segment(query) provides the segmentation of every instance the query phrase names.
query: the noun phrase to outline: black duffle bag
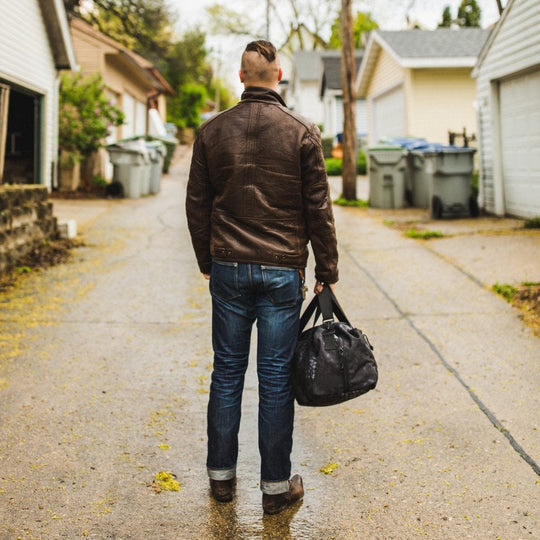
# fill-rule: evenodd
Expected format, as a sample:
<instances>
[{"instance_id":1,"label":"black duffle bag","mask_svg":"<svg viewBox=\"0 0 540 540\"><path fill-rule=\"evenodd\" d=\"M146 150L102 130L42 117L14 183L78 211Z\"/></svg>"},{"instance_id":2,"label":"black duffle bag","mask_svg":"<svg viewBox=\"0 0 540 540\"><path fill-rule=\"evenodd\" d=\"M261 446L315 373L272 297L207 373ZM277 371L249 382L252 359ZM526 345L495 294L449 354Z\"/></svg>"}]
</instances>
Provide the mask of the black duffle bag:
<instances>
[{"instance_id":1,"label":"black duffle bag","mask_svg":"<svg viewBox=\"0 0 540 540\"><path fill-rule=\"evenodd\" d=\"M361 330L352 327L330 287L326 284L322 291L314 297L303 313L300 320L299 336L292 363L292 382L296 400L302 406L326 406L338 404L359 396L375 388L378 380L378 370L372 347L367 337ZM303 330L308 322L315 313L313 327ZM316 325L317 321L322 314L322 324ZM336 314L337 322L333 319Z\"/></svg>"}]
</instances>

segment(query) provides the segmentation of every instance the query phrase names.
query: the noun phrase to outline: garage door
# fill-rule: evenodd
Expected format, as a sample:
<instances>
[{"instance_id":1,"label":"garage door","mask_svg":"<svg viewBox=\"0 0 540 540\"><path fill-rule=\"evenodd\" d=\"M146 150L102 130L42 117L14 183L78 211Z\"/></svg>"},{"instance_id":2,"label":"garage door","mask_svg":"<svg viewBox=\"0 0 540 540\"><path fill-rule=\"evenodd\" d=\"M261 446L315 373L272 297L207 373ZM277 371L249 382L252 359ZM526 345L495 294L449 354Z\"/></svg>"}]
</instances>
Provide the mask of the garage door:
<instances>
[{"instance_id":1,"label":"garage door","mask_svg":"<svg viewBox=\"0 0 540 540\"><path fill-rule=\"evenodd\" d=\"M405 126L404 97L403 88L400 86L373 99L373 136L372 143L375 144L382 139L392 137L400 137L405 136Z\"/></svg>"},{"instance_id":2,"label":"garage door","mask_svg":"<svg viewBox=\"0 0 540 540\"><path fill-rule=\"evenodd\" d=\"M540 216L540 70L501 82L500 91L501 130L503 172L506 213L525 218Z\"/></svg>"}]
</instances>

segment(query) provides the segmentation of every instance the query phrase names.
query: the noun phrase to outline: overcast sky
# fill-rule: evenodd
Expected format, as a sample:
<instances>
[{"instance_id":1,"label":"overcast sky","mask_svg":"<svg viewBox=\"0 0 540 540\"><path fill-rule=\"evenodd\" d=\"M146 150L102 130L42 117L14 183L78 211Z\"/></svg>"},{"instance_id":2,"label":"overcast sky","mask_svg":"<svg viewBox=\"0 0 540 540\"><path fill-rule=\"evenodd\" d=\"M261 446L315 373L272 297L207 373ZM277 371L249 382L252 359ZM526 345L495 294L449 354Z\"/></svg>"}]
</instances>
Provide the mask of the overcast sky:
<instances>
[{"instance_id":1,"label":"overcast sky","mask_svg":"<svg viewBox=\"0 0 540 540\"><path fill-rule=\"evenodd\" d=\"M426 29L435 29L440 21L444 7L448 4L454 17L462 0L354 0L353 11L369 11L382 30L395 30L406 29L406 15L408 6L413 5L409 10L410 20L419 22ZM178 30L180 34L191 28L201 28L204 32L207 27L206 7L219 3L237 11L260 17L262 27L264 19L266 2L262 0L168 0L168 2L178 14ZM207 45L211 51L212 64L221 77L229 80L237 92L241 92L242 87L237 81L237 72L241 53L247 40L237 36L211 36L207 34ZM487 27L496 22L499 18L496 0L477 0L482 13L482 27ZM279 45L280 37L272 35L272 23L270 29L270 38ZM285 0L279 0L278 4L286 4ZM340 0L335 0L338 9L340 5ZM505 6L508 0L503 0Z\"/></svg>"}]
</instances>

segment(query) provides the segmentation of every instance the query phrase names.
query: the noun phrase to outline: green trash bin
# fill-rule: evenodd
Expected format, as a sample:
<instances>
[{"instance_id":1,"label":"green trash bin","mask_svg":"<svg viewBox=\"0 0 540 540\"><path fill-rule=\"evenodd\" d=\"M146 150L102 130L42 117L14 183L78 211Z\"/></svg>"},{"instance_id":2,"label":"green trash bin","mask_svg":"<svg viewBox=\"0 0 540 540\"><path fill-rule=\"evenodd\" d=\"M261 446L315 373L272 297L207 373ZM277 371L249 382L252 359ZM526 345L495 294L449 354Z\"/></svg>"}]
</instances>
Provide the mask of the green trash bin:
<instances>
[{"instance_id":1,"label":"green trash bin","mask_svg":"<svg viewBox=\"0 0 540 540\"><path fill-rule=\"evenodd\" d=\"M405 177L404 172L406 168L405 154L402 147L398 145L382 145L368 148L369 186L369 194L370 206L377 208L403 208L405 205Z\"/></svg>"},{"instance_id":2,"label":"green trash bin","mask_svg":"<svg viewBox=\"0 0 540 540\"><path fill-rule=\"evenodd\" d=\"M429 208L431 217L435 219L446 217L453 217L466 216L477 217L479 212L477 200L472 191L472 175L474 167L474 157L475 149L450 146L435 145L421 150L425 160L423 169L424 173L423 181L427 184Z\"/></svg>"},{"instance_id":3,"label":"green trash bin","mask_svg":"<svg viewBox=\"0 0 540 540\"><path fill-rule=\"evenodd\" d=\"M113 168L113 181L118 182L122 185L125 198L136 198L140 197L144 178L147 174L147 157L141 149L129 148L124 145L118 143L106 146Z\"/></svg>"}]
</instances>

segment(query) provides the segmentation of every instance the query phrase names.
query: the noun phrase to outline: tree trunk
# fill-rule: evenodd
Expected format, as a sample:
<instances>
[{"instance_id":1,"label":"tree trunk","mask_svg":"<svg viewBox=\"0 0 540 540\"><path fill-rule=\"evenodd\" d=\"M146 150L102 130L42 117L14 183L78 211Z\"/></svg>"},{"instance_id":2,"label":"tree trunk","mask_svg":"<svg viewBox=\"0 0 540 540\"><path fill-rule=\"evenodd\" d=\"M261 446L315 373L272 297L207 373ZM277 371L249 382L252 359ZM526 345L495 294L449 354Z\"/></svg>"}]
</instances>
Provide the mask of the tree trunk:
<instances>
[{"instance_id":1,"label":"tree trunk","mask_svg":"<svg viewBox=\"0 0 540 540\"><path fill-rule=\"evenodd\" d=\"M357 168L356 143L356 68L355 64L352 7L352 0L342 0L341 18L342 46L341 76L343 103L343 138L342 143L343 153L342 176L342 197L348 200L356 200L356 172Z\"/></svg>"}]
</instances>

